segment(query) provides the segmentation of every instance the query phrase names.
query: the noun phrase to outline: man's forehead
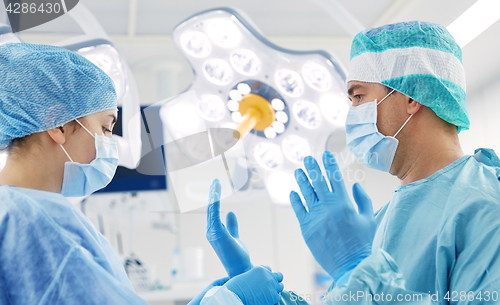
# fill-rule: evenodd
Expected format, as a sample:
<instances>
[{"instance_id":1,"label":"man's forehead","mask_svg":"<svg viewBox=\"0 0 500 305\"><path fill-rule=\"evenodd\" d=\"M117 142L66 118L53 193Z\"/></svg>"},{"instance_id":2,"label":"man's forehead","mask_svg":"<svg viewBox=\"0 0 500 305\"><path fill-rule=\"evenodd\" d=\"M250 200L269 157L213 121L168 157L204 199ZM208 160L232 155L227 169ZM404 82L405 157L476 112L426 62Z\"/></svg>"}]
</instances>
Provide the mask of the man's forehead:
<instances>
[{"instance_id":1,"label":"man's forehead","mask_svg":"<svg viewBox=\"0 0 500 305\"><path fill-rule=\"evenodd\" d=\"M352 80L347 83L347 89L348 89L354 86L358 87L367 87L373 84L371 83L365 82Z\"/></svg>"},{"instance_id":2,"label":"man's forehead","mask_svg":"<svg viewBox=\"0 0 500 305\"><path fill-rule=\"evenodd\" d=\"M384 87L382 84L378 83L373 83L357 81L349 81L347 84L347 90L350 95L354 90L365 89L374 89L378 87Z\"/></svg>"},{"instance_id":3,"label":"man's forehead","mask_svg":"<svg viewBox=\"0 0 500 305\"><path fill-rule=\"evenodd\" d=\"M352 94L353 91L357 89L367 88L370 84L365 82L353 81L349 81L347 84L347 90L348 94Z\"/></svg>"}]
</instances>

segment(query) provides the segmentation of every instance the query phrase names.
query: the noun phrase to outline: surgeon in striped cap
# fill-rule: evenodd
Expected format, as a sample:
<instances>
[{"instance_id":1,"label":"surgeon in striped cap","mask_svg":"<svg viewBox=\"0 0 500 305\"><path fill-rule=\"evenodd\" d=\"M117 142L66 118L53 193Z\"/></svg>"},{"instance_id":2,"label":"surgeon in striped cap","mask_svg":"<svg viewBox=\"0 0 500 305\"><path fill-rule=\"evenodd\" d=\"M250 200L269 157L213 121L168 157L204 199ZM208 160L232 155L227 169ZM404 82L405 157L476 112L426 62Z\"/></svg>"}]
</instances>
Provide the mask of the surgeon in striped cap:
<instances>
[{"instance_id":1,"label":"surgeon in striped cap","mask_svg":"<svg viewBox=\"0 0 500 305\"><path fill-rule=\"evenodd\" d=\"M335 279L326 299L328 304L337 304L339 299L350 304L391 304L395 301L405 301L411 304L449 304L459 300L464 304L477 304L497 297L500 289L500 161L494 152L488 149L477 149L474 155L465 155L461 149L458 133L469 128L470 123L466 106L466 86L461 50L450 33L441 25L418 21L393 24L366 30L355 36L352 45L347 90L352 104L346 120L347 145L352 153L367 166L394 175L400 179L401 184L393 194L391 201L374 214L370 197L357 183L353 187L353 196L358 207L356 212L349 197L336 161L328 151L322 158L328 180L322 176L318 162L309 156L304 161L309 178L301 169L296 171L296 178L307 204L306 211L298 194L293 191L290 196L292 205L299 221L304 239L317 261ZM355 302L351 297L346 301L342 296L356 294Z\"/></svg>"}]
</instances>

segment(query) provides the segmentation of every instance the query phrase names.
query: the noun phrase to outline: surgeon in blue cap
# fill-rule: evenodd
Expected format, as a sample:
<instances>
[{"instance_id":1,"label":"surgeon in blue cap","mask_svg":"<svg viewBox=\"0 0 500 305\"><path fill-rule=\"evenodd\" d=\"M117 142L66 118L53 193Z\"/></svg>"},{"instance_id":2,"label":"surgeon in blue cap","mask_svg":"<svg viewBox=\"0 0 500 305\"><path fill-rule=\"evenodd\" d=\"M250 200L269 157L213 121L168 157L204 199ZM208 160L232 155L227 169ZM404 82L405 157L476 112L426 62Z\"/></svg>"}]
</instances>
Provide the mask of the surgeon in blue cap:
<instances>
[{"instance_id":1,"label":"surgeon in blue cap","mask_svg":"<svg viewBox=\"0 0 500 305\"><path fill-rule=\"evenodd\" d=\"M59 47L19 43L0 45L0 147L8 150L8 159L0 175L0 304L24 305L39 304L148 304L135 293L122 265L110 245L85 216L68 201L67 197L87 196L107 185L114 176L118 162L118 149L111 132L117 118L117 98L112 80L104 72L80 55ZM226 292L226 296L237 299L248 305L273 304L279 302L283 276L279 273L274 273L267 267L253 267L235 277L217 280L204 290L190 304L198 304L203 300L206 305L225 304L223 299L204 295L215 286Z\"/></svg>"},{"instance_id":2,"label":"surgeon in blue cap","mask_svg":"<svg viewBox=\"0 0 500 305\"><path fill-rule=\"evenodd\" d=\"M491 149L478 149L473 156L463 154L457 133L469 128L469 118L465 103L466 89L461 49L447 30L441 25L417 21L386 25L361 32L353 39L347 89L352 104L346 120L346 139L349 150L367 166L397 176L401 182L390 201L374 214L370 197L356 182L352 191L358 210L352 204L335 158L328 151L323 154L324 177L315 158L307 157L303 161L308 174L299 168L295 173L305 204L296 192L291 192L290 199L301 229L304 240L317 261L335 279L324 300L328 304L393 304L397 302L408 304L491 304L499 302L500 282L500 161ZM209 222L209 239L227 270L241 270L241 266L250 267L248 253L235 251L241 241L211 229L218 219L214 216ZM228 216L228 227L235 223L234 214ZM214 202L209 208L209 215L212 210L218 208ZM218 181L213 186L217 194Z\"/></svg>"}]
</instances>

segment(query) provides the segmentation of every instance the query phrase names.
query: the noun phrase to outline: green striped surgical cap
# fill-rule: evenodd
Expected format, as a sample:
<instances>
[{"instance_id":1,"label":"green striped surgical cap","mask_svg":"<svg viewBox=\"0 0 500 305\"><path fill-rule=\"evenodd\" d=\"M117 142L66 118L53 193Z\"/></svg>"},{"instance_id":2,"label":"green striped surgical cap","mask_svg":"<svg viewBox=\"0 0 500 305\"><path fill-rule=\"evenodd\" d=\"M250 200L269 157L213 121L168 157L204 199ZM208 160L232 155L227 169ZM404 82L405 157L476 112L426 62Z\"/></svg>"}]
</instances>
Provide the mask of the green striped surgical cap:
<instances>
[{"instance_id":1,"label":"green striped surgical cap","mask_svg":"<svg viewBox=\"0 0 500 305\"><path fill-rule=\"evenodd\" d=\"M423 105L431 108L442 119L458 127L458 132L468 129L470 124L465 102L466 98L466 87L465 74L462 62L462 51L450 33L442 25L418 21L391 24L376 28L366 30L356 35L352 43L348 81L359 81L383 84L402 93Z\"/></svg>"}]
</instances>

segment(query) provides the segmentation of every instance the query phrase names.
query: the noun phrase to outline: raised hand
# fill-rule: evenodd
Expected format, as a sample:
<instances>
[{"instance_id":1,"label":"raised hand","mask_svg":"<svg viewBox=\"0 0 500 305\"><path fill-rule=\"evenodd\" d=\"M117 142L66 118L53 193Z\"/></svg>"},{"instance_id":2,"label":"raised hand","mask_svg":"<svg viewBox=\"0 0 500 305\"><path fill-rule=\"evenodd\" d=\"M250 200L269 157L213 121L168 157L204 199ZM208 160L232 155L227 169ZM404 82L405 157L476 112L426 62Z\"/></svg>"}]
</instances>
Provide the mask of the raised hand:
<instances>
[{"instance_id":1,"label":"raised hand","mask_svg":"<svg viewBox=\"0 0 500 305\"><path fill-rule=\"evenodd\" d=\"M220 218L220 201L221 187L220 183L217 179L211 184L210 195L210 203L207 209L207 230L206 237L218 256L230 278L251 270L253 266L250 260L250 256L246 247L239 237L237 218L234 213L229 212L226 217L227 230Z\"/></svg>"},{"instance_id":2,"label":"raised hand","mask_svg":"<svg viewBox=\"0 0 500 305\"><path fill-rule=\"evenodd\" d=\"M359 209L359 213L355 210L349 197L340 171L333 155L327 151L323 155L323 162L329 182L324 177L316 160L309 156L303 159L309 178L302 169L295 170L295 177L307 205L307 211L299 195L292 191L290 195L291 204L299 221L303 237L313 255L322 268L336 280L346 272L357 266L361 261L372 253L371 248L376 228L371 200L358 183L353 184L353 196Z\"/></svg>"}]
</instances>

